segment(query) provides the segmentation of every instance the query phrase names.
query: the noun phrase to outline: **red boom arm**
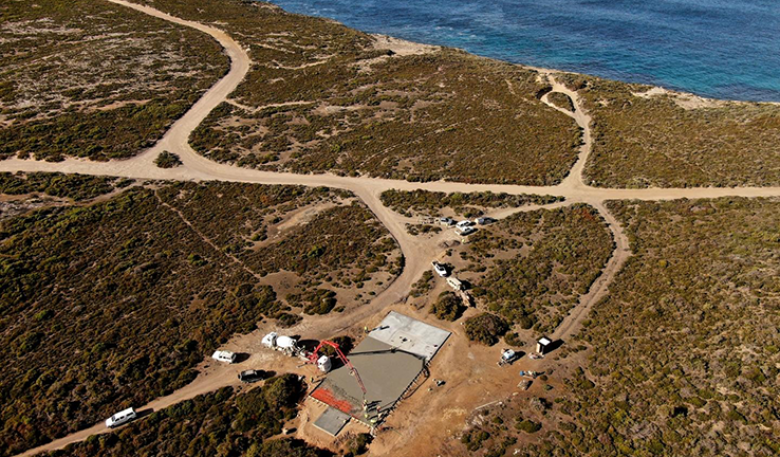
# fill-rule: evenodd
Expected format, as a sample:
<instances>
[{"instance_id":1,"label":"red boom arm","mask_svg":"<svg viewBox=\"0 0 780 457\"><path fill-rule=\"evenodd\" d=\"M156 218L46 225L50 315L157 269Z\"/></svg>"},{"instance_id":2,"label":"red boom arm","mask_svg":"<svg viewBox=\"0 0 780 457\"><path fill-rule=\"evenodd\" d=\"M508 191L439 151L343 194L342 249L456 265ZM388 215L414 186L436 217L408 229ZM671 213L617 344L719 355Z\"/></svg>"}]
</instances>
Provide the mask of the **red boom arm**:
<instances>
[{"instance_id":1,"label":"red boom arm","mask_svg":"<svg viewBox=\"0 0 780 457\"><path fill-rule=\"evenodd\" d=\"M329 346L333 348L338 356L344 364L346 366L350 369L351 373L358 383L365 397L367 391L363 382L357 371L340 349L339 344L323 339L309 357L309 362L316 364L318 359L317 352L324 346Z\"/></svg>"}]
</instances>

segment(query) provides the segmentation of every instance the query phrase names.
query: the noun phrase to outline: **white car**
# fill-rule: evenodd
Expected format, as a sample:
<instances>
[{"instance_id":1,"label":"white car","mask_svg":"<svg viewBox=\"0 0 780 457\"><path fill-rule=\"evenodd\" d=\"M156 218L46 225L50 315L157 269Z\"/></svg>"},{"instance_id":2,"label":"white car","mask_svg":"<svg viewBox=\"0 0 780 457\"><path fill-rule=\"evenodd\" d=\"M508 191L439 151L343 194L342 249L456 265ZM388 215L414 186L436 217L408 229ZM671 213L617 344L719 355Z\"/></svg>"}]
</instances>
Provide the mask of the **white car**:
<instances>
[{"instance_id":1,"label":"white car","mask_svg":"<svg viewBox=\"0 0 780 457\"><path fill-rule=\"evenodd\" d=\"M448 277L449 273L446 267L438 262L434 261L432 264L434 270L439 276L444 277Z\"/></svg>"},{"instance_id":2,"label":"white car","mask_svg":"<svg viewBox=\"0 0 780 457\"><path fill-rule=\"evenodd\" d=\"M452 219L448 217L443 217L439 219L440 224L447 226L451 226L455 224L455 221Z\"/></svg>"},{"instance_id":3,"label":"white car","mask_svg":"<svg viewBox=\"0 0 780 457\"><path fill-rule=\"evenodd\" d=\"M468 220L465 220L458 222L456 225L457 228L463 229L471 226L475 224L472 221Z\"/></svg>"},{"instance_id":4,"label":"white car","mask_svg":"<svg viewBox=\"0 0 780 457\"><path fill-rule=\"evenodd\" d=\"M456 228L456 231L459 235L464 236L470 235L470 234L475 232L476 230L475 228L468 226L464 227L460 227Z\"/></svg>"},{"instance_id":5,"label":"white car","mask_svg":"<svg viewBox=\"0 0 780 457\"><path fill-rule=\"evenodd\" d=\"M232 352L228 351L221 351L217 350L212 356L212 360L213 359L220 362L231 364L235 362L236 358L236 354Z\"/></svg>"},{"instance_id":6,"label":"white car","mask_svg":"<svg viewBox=\"0 0 780 457\"><path fill-rule=\"evenodd\" d=\"M129 422L135 419L137 415L133 408L128 408L117 413L112 416L105 421L106 426L109 428L114 428Z\"/></svg>"}]
</instances>

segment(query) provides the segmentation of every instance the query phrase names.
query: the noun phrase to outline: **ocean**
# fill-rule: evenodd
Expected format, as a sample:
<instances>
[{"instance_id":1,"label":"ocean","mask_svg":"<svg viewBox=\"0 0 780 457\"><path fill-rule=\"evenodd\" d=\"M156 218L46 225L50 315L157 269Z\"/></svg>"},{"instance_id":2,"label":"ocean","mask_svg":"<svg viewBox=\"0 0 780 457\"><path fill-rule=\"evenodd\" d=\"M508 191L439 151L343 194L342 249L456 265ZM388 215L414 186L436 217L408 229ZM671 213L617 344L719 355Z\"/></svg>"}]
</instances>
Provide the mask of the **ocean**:
<instances>
[{"instance_id":1,"label":"ocean","mask_svg":"<svg viewBox=\"0 0 780 457\"><path fill-rule=\"evenodd\" d=\"M331 18L362 31L385 34L413 41L456 47L480 55L512 62L584 73L625 81L652 84L714 98L755 101L780 101L780 0L415 0L272 0L289 12Z\"/></svg>"}]
</instances>

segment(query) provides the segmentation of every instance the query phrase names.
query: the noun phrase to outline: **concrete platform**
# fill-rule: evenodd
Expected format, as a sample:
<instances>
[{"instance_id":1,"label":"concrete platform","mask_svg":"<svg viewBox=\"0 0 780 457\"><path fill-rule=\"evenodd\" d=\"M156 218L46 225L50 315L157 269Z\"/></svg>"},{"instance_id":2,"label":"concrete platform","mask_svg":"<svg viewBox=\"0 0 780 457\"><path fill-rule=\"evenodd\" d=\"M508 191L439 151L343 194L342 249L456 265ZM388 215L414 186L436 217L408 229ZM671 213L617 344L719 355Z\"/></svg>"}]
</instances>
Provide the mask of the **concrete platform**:
<instances>
[{"instance_id":1,"label":"concrete platform","mask_svg":"<svg viewBox=\"0 0 780 457\"><path fill-rule=\"evenodd\" d=\"M328 407L318 419L313 423L316 427L335 437L348 422L351 418L349 415L342 412L331 407Z\"/></svg>"},{"instance_id":2,"label":"concrete platform","mask_svg":"<svg viewBox=\"0 0 780 457\"><path fill-rule=\"evenodd\" d=\"M396 312L392 310L375 329L369 333L369 337L394 347L424 357L426 361L430 361L439 349L448 339L450 332L443 330Z\"/></svg>"},{"instance_id":3,"label":"concrete platform","mask_svg":"<svg viewBox=\"0 0 780 457\"><path fill-rule=\"evenodd\" d=\"M388 413L409 389L421 374L430 360L446 341L450 333L392 311L377 329L372 332L347 356L366 386L365 402L368 407L364 408L364 396L359 384L347 366L340 366L329 373L319 386L311 393L312 397L370 426L380 415Z\"/></svg>"}]
</instances>

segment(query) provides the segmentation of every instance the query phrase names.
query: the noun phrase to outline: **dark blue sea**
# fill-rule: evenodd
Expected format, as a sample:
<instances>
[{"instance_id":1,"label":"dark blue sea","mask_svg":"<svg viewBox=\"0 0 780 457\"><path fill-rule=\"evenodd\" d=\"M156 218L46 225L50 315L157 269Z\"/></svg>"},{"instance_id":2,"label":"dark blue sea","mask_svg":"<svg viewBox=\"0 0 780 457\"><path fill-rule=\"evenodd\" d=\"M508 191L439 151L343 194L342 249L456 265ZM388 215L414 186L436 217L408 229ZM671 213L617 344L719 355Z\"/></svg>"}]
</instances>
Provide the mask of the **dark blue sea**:
<instances>
[{"instance_id":1,"label":"dark blue sea","mask_svg":"<svg viewBox=\"0 0 780 457\"><path fill-rule=\"evenodd\" d=\"M760 101L780 101L780 0L272 0L287 11L331 18L362 31L391 35L413 41L457 47L476 54L513 62L585 73L626 81L646 83L717 98Z\"/></svg>"}]
</instances>

